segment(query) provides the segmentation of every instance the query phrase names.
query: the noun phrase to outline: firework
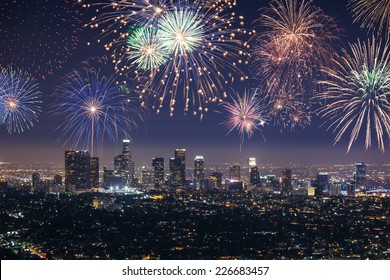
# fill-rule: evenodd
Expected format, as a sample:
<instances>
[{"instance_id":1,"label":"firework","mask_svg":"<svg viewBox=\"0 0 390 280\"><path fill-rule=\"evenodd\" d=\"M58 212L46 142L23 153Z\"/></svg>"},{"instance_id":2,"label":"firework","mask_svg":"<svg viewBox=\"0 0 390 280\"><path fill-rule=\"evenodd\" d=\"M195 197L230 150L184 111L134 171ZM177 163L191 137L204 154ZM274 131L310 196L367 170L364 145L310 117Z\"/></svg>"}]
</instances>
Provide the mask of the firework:
<instances>
[{"instance_id":1,"label":"firework","mask_svg":"<svg viewBox=\"0 0 390 280\"><path fill-rule=\"evenodd\" d=\"M127 28L129 23L134 23L140 26L146 26L150 25L174 5L171 0L130 0L132 1L124 0L110 0L110 4L102 3L92 4L94 6L99 6L103 12L99 15L92 18L90 25L91 27L95 28L101 25L106 25L108 26L101 31L106 34L112 33L116 33L123 28ZM84 4L84 7L89 8L91 4Z\"/></svg>"},{"instance_id":2,"label":"firework","mask_svg":"<svg viewBox=\"0 0 390 280\"><path fill-rule=\"evenodd\" d=\"M159 103L156 108L158 113L165 100L169 98L170 115L173 115L174 108L177 101L177 93L182 93L183 97L184 111L188 112L191 106L195 115L200 115L201 119L207 110L208 103L218 101L220 92L226 95L224 87L236 78L243 80L247 78L240 70L238 65L244 62L238 58L246 56L243 50L245 44L236 39L236 35L230 26L234 20L234 16L226 16L220 15L213 9L205 10L200 5L180 7L174 11L166 13L158 23L158 34L163 38L164 46L171 53L171 57L161 70L151 72L149 81L145 84L144 91L155 93L154 97L159 99Z\"/></svg>"},{"instance_id":3,"label":"firework","mask_svg":"<svg viewBox=\"0 0 390 280\"><path fill-rule=\"evenodd\" d=\"M0 119L6 126L9 133L21 133L25 130L33 127L34 123L38 121L38 116L41 111L40 102L41 93L38 88L38 84L34 78L32 78L30 74L21 70L14 70L10 68L5 68L0 73L1 88L0 97Z\"/></svg>"},{"instance_id":4,"label":"firework","mask_svg":"<svg viewBox=\"0 0 390 280\"><path fill-rule=\"evenodd\" d=\"M389 35L390 33L390 1L386 0L349 0L348 5L353 14L353 19L354 23L360 22L360 27L369 31L374 31L383 32Z\"/></svg>"},{"instance_id":5,"label":"firework","mask_svg":"<svg viewBox=\"0 0 390 280\"><path fill-rule=\"evenodd\" d=\"M127 139L129 130L131 127L136 125L133 119L129 117L128 100L127 96L121 93L121 86L116 83L113 77L100 76L99 72L94 69L89 68L78 71L74 71L65 77L64 82L58 89L59 96L53 111L63 117L63 123L57 128L63 132L64 145L69 144L74 148L79 147L85 148L90 150L92 154L96 151L101 152L104 139L107 138L116 142L120 134Z\"/></svg>"},{"instance_id":6,"label":"firework","mask_svg":"<svg viewBox=\"0 0 390 280\"><path fill-rule=\"evenodd\" d=\"M163 47L167 49L167 51L175 56L180 55L185 55L192 52L202 44L202 38L204 35L204 25L201 21L201 17L197 16L195 12L191 10L186 10L177 10L163 15L158 25L158 35L163 43Z\"/></svg>"},{"instance_id":7,"label":"firework","mask_svg":"<svg viewBox=\"0 0 390 280\"><path fill-rule=\"evenodd\" d=\"M37 76L44 78L48 75L51 75L56 69L61 69L63 64L67 61L69 56L76 48L79 42L78 35L81 23L76 1L66 0L62 1L42 0L44 1L22 0L0 1L0 31L2 35L2 41L0 45L0 66L15 66L20 67Z\"/></svg>"},{"instance_id":8,"label":"firework","mask_svg":"<svg viewBox=\"0 0 390 280\"><path fill-rule=\"evenodd\" d=\"M268 94L277 94L281 87L289 88L301 92L305 89L308 89L307 95L312 96L316 78L318 71L332 58L334 51L332 45L337 39L338 29L333 18L325 15L321 9L314 6L311 0L304 0L300 1L290 0L273 0L268 8L262 9L262 15L258 22L263 32L256 33L253 39L255 43L253 52L256 68L256 76L261 78L268 88Z\"/></svg>"},{"instance_id":9,"label":"firework","mask_svg":"<svg viewBox=\"0 0 390 280\"><path fill-rule=\"evenodd\" d=\"M203 114L208 111L207 103L219 101L218 95L223 94L226 84L237 79L247 79L237 65L246 63L246 44L237 38L237 34L246 32L239 28L233 30L232 25L237 18L234 13L229 13L229 9L236 5L235 1L223 1L173 0L160 2L164 5L156 5L157 2L148 2L151 6L147 5L150 9L154 10L156 6L163 7L159 13L151 15L145 8L146 1L112 1L110 7L114 12L107 12L93 19L90 26L94 27L105 26L102 30L102 36L106 38L114 38L104 45L106 50L111 52L111 57L119 75L132 72L142 84L142 94L153 97L157 101L153 108L158 113L169 98L169 111L172 116L178 92L184 97L179 102L184 104L184 111L188 112L191 106L194 115L198 115L202 118ZM135 7L144 7L139 9Z\"/></svg>"},{"instance_id":10,"label":"firework","mask_svg":"<svg viewBox=\"0 0 390 280\"><path fill-rule=\"evenodd\" d=\"M373 39L366 42L360 42L350 45L351 55L344 49L342 57L334 61L338 67L336 68L327 68L323 71L328 75L329 79L321 82L325 87L325 92L318 97L326 104L319 111L329 124L329 128L333 128L333 132L337 133L335 139L335 144L340 141L344 134L350 131L350 137L348 147L348 152L354 142L358 139L360 134L365 134L365 148L368 149L372 144L372 134L376 135L379 149L384 153L385 147L385 142L389 141L390 133L390 46L389 41L384 42Z\"/></svg>"},{"instance_id":11,"label":"firework","mask_svg":"<svg viewBox=\"0 0 390 280\"><path fill-rule=\"evenodd\" d=\"M304 128L311 124L312 115L311 104L301 101L301 95L297 93L288 93L285 91L281 91L276 95L272 95L263 100L268 103L268 111L271 118L275 125L281 125L281 130L289 128L292 130L296 127Z\"/></svg>"},{"instance_id":12,"label":"firework","mask_svg":"<svg viewBox=\"0 0 390 280\"><path fill-rule=\"evenodd\" d=\"M221 105L224 109L226 113L226 120L223 124L229 129L228 134L235 130L237 131L241 138L241 144L244 140L246 134L249 140L253 135L256 130L260 130L268 121L268 117L266 113L266 109L259 98L257 90L251 92L245 91L242 98L237 92L231 102L222 102Z\"/></svg>"},{"instance_id":13,"label":"firework","mask_svg":"<svg viewBox=\"0 0 390 280\"><path fill-rule=\"evenodd\" d=\"M101 42L103 38L106 42L103 47L108 51L112 51L112 60L117 64L116 71L124 72L129 66L125 63L123 67L119 65L127 61L128 55L132 48L138 50L131 45L131 37L138 34L140 29L146 29L151 28L156 20L169 9L173 7L171 0L134 0L130 1L124 0L110 0L110 3L84 4L83 7L86 8L97 6L98 15L92 18L90 23L85 26L95 29L99 29L101 35L97 42ZM128 44L130 39L130 46ZM140 43L139 41L136 45Z\"/></svg>"},{"instance_id":14,"label":"firework","mask_svg":"<svg viewBox=\"0 0 390 280\"><path fill-rule=\"evenodd\" d=\"M157 35L155 29L151 28L143 28L136 32L127 39L128 46L130 50L128 52L129 59L133 61L133 63L137 65L137 69L138 68L142 70L147 70L151 71L159 68L159 67L167 62L168 55L169 55L163 45L163 41L161 37Z\"/></svg>"}]
</instances>

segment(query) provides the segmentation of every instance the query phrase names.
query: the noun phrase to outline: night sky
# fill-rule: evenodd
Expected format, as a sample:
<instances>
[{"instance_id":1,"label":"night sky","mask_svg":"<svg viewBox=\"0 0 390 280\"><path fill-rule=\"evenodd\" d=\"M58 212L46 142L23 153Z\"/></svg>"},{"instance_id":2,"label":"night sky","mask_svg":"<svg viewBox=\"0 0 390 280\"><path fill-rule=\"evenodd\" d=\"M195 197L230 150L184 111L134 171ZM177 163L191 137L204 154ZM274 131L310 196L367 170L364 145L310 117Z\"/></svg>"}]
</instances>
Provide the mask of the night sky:
<instances>
[{"instance_id":1,"label":"night sky","mask_svg":"<svg viewBox=\"0 0 390 280\"><path fill-rule=\"evenodd\" d=\"M383 153L379 152L375 140L370 150L365 151L363 141L358 141L352 148L351 152L347 155L348 134L336 146L332 146L334 135L320 124L324 122L318 117L314 117L311 125L304 130L296 127L292 132L288 130L280 131L280 127L267 126L262 130L266 143L261 134L257 132L250 140L246 139L240 151L240 136L234 132L226 135L227 129L221 124L224 120L223 115L214 111L222 109L215 104L210 106L209 111L201 121L196 117L183 115L181 108L177 106L175 116L169 117L166 109L158 115L149 111L147 120L140 124L139 128L131 133L133 142L133 154L136 164L151 164L152 157L162 156L166 158L174 156L174 148L186 148L188 152L187 158L189 163L197 153L205 157L206 162L244 162L247 157L252 156L257 158L258 164L267 163L281 163L286 164L290 162L305 163L351 163L355 161L365 161L369 163L380 163L389 161L388 140L386 144L387 151ZM39 78L40 88L43 93L43 112L40 116L40 121L31 129L21 134L8 134L4 126L0 126L0 161L53 161L62 162L65 148L57 141L60 135L55 130L61 120L49 113L48 107L54 100L52 95L62 76L74 68L82 61L94 56L108 55L101 44L95 43L98 35L95 31L86 29L79 32L79 42L66 63L62 64L62 70L53 69L54 75L46 75L45 79ZM364 31L360 31L357 25L353 25L351 16L346 7L347 1L333 1L324 0L313 2L319 6L329 15L334 17L340 28L344 30L341 44L346 45L350 42L356 42L357 38L365 39L367 35ZM270 1L258 0L237 0L237 13L244 16L248 29L259 14L258 9L267 5ZM112 143L106 140L104 150L104 163L111 164L111 158L121 149L121 143ZM242 91L245 87L250 87L251 82L234 85L234 90ZM92 12L81 10L85 14L81 19L83 23L88 23ZM45 33L38 32L44 41L45 37ZM45 1L32 1L44 5ZM7 0L1 2L0 7L6 2L14 2ZM11 19L7 24L14 24ZM31 52L23 55L32 56ZM0 40L0 44L4 44L4 40ZM92 42L89 47L86 42ZM49 53L46 59L50 59Z\"/></svg>"}]
</instances>

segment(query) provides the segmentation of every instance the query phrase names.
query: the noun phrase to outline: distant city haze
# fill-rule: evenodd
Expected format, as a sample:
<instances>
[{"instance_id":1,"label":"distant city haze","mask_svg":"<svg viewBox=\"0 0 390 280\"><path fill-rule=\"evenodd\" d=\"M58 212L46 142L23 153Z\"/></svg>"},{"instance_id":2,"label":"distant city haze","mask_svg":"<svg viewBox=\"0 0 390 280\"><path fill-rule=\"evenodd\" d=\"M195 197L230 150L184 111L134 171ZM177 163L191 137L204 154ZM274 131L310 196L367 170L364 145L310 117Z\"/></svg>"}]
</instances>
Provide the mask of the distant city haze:
<instances>
[{"instance_id":1,"label":"distant city haze","mask_svg":"<svg viewBox=\"0 0 390 280\"><path fill-rule=\"evenodd\" d=\"M227 143L209 145L200 143L196 144L165 144L153 143L152 141L139 143L136 139L132 144L132 150L133 156L136 166L143 165L151 165L152 158L157 157L163 157L168 159L174 155L174 152L177 147L184 147L187 151L187 161L192 163L196 155L203 155L206 163L216 163L235 162L244 164L248 157L256 157L258 165L265 164L284 164L293 163L314 164L318 163L323 164L346 164L358 161L363 161L369 163L390 163L387 153L383 154L378 151L374 151L354 150L347 154L344 148L340 147L327 146L323 147L303 147L291 144L277 146L261 143L256 147L255 143L244 144L240 152L239 141L234 146ZM55 162L62 163L64 155L65 148L60 145L48 145L36 144L33 149L30 145L25 146L17 143L0 145L0 162ZM102 156L100 156L102 164L110 167L113 163L112 158L121 151L121 142L106 145Z\"/></svg>"}]
</instances>

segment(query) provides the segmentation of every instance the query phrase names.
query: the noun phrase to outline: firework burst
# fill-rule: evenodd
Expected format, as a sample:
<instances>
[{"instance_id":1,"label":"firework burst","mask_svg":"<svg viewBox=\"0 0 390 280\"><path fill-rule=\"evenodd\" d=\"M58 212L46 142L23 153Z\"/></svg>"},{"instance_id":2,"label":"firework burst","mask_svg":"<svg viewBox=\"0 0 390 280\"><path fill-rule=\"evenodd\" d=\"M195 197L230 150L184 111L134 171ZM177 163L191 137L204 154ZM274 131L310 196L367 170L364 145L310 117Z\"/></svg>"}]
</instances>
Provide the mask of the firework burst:
<instances>
[{"instance_id":1,"label":"firework burst","mask_svg":"<svg viewBox=\"0 0 390 280\"><path fill-rule=\"evenodd\" d=\"M324 64L328 62L333 55L334 51L332 45L337 39L338 29L333 18L326 15L321 9L314 6L311 0L304 0L300 1L290 0L273 0L268 8L261 9L262 15L258 21L260 27L263 31L255 34L253 38L254 42L253 56L255 61L256 71L256 76L262 79L268 88L268 94L277 94L281 87L293 88L301 92L305 89L309 89L307 95L312 96L314 86L317 74Z\"/></svg>"},{"instance_id":2,"label":"firework burst","mask_svg":"<svg viewBox=\"0 0 390 280\"><path fill-rule=\"evenodd\" d=\"M2 41L0 45L0 66L20 67L24 69L38 77L44 78L48 75L52 75L56 70L61 69L63 64L67 61L71 53L77 48L79 41L78 35L80 30L81 20L76 1L67 0L59 1L45 0L41 1L25 0L0 1L0 31L2 35Z\"/></svg>"},{"instance_id":3,"label":"firework burst","mask_svg":"<svg viewBox=\"0 0 390 280\"><path fill-rule=\"evenodd\" d=\"M98 29L101 35L98 40L99 44L102 40L106 41L104 48L108 51L112 51L112 58L118 72L125 72L129 67L126 63L131 46L134 52L134 45L128 45L129 41L133 37L140 34L139 30L146 30L153 27L156 21L165 13L174 6L171 0L110 0L110 3L84 4L83 7L87 9L97 6L98 15L94 16L89 24L85 25L93 29ZM142 48L139 41L135 44Z\"/></svg>"},{"instance_id":4,"label":"firework burst","mask_svg":"<svg viewBox=\"0 0 390 280\"><path fill-rule=\"evenodd\" d=\"M192 52L202 44L202 38L204 35L204 25L194 11L188 10L177 10L163 15L158 25L158 35L167 51L175 56L180 55L185 55L188 53Z\"/></svg>"},{"instance_id":5,"label":"firework burst","mask_svg":"<svg viewBox=\"0 0 390 280\"><path fill-rule=\"evenodd\" d=\"M372 144L372 134L376 135L379 149L384 152L385 148L385 144L390 138L390 45L389 41L383 42L373 39L366 42L360 42L350 45L351 55L344 49L343 56L339 59L334 61L338 67L334 69L332 68L327 68L323 71L328 75L329 79L321 82L325 87L325 92L318 97L326 104L319 111L324 118L328 119L329 128L333 128L333 132L337 133L335 139L335 144L340 141L343 136L347 131L351 131L348 147L348 152L361 133L365 135L365 148L368 149Z\"/></svg>"},{"instance_id":6,"label":"firework burst","mask_svg":"<svg viewBox=\"0 0 390 280\"><path fill-rule=\"evenodd\" d=\"M169 111L172 116L176 102L178 92L184 97L178 102L184 104L184 111L188 112L191 106L194 115L198 115L202 118L203 114L208 111L207 104L218 100L218 94L223 93L226 84L236 79L247 79L237 65L246 63L246 45L236 35L246 32L239 28L233 30L232 25L237 19L234 13L227 10L236 5L235 1L201 1L197 0L175 1L163 1L163 7L158 14L152 17L144 15L147 10L134 8L142 2L144 8L146 1L112 1L111 8L115 13L104 13L91 21L91 27L98 27L103 24L107 27L102 30L103 36L114 38L105 44L106 50L112 53L111 57L115 65L115 69L120 75L131 72L142 85L142 95L152 96L157 102L152 108L159 113L164 103L169 103ZM150 8L154 11L156 5L151 2ZM119 7L124 3L128 5ZM139 3L134 6L134 2Z\"/></svg>"},{"instance_id":7,"label":"firework burst","mask_svg":"<svg viewBox=\"0 0 390 280\"><path fill-rule=\"evenodd\" d=\"M271 118L275 125L281 125L281 130L289 128L293 130L297 127L304 128L311 124L312 115L311 104L302 101L300 95L296 93L293 94L282 91L275 95L268 96L264 101L266 101L268 105L268 111Z\"/></svg>"},{"instance_id":8,"label":"firework burst","mask_svg":"<svg viewBox=\"0 0 390 280\"><path fill-rule=\"evenodd\" d=\"M129 48L128 55L133 64L137 65L137 69L138 68L142 70L147 70L151 71L157 69L161 66L166 63L168 58L169 54L163 45L163 41L161 37L156 35L156 30L153 28L142 28L133 34L127 39L127 43Z\"/></svg>"},{"instance_id":9,"label":"firework burst","mask_svg":"<svg viewBox=\"0 0 390 280\"><path fill-rule=\"evenodd\" d=\"M231 102L222 102L221 105L224 109L226 113L226 121L222 123L229 129L228 134L235 130L237 131L241 138L241 142L242 144L246 135L249 140L251 138L256 130L260 130L260 128L267 124L268 118L265 106L263 106L261 100L259 99L258 92L254 90L251 92L245 91L242 97L237 92Z\"/></svg>"},{"instance_id":10,"label":"firework burst","mask_svg":"<svg viewBox=\"0 0 390 280\"><path fill-rule=\"evenodd\" d=\"M40 102L41 93L39 90L37 81L27 72L20 70L14 70L10 68L5 68L0 73L1 88L0 97L0 121L5 124L9 133L21 133L25 130L33 127L34 123L38 121L38 116L41 111Z\"/></svg>"},{"instance_id":11,"label":"firework burst","mask_svg":"<svg viewBox=\"0 0 390 280\"><path fill-rule=\"evenodd\" d=\"M239 69L239 63L246 63L238 58L246 55L242 48L246 45L236 38L237 34L230 27L235 18L230 15L220 15L213 9L205 10L202 6L197 5L193 6L182 7L165 15L158 23L158 34L163 37L164 45L171 53L171 57L163 68L151 73L149 82L145 86L145 92L159 93L153 96L159 100L159 104L155 108L159 112L165 100L169 98L170 115L172 116L177 99L177 93L183 93L184 112L188 112L191 106L194 115L200 115L201 119L207 110L208 103L216 102L220 93L226 94L224 87L236 78L243 80L247 78Z\"/></svg>"},{"instance_id":12,"label":"firework burst","mask_svg":"<svg viewBox=\"0 0 390 280\"><path fill-rule=\"evenodd\" d=\"M63 132L64 145L69 144L74 148L79 147L85 148L90 150L92 154L96 151L101 154L104 139L108 138L113 141L117 141L119 136L128 137L129 130L132 126L136 126L135 120L129 117L128 99L125 95L121 94L121 86L111 77L100 76L99 72L94 69L85 69L82 71L74 71L65 77L63 85L58 88L59 96L57 102L54 106L54 112L63 117L63 123L57 128Z\"/></svg>"},{"instance_id":13,"label":"firework burst","mask_svg":"<svg viewBox=\"0 0 390 280\"><path fill-rule=\"evenodd\" d=\"M349 0L348 4L348 8L352 11L353 15L353 19L354 23L360 22L360 26L362 29L366 29L371 32L377 31L387 33L385 34L390 35L390 1L386 0Z\"/></svg>"}]
</instances>

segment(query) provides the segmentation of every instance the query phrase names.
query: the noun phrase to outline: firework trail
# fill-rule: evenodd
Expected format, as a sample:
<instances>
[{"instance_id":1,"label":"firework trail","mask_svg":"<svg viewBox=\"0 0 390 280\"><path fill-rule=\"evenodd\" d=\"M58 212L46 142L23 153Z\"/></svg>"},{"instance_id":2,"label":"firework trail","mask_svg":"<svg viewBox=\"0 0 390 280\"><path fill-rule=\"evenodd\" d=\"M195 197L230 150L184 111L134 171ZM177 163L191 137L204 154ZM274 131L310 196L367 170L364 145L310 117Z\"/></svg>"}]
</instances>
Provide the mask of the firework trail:
<instances>
[{"instance_id":1,"label":"firework trail","mask_svg":"<svg viewBox=\"0 0 390 280\"><path fill-rule=\"evenodd\" d=\"M329 128L333 128L333 132L336 133L335 144L340 141L345 134L350 131L348 150L349 152L354 142L356 142L362 132L365 136L365 148L368 149L372 144L372 135L375 135L378 143L378 147L383 153L390 136L390 46L389 41L378 41L373 38L367 42L358 42L350 45L350 54L347 50L343 50L343 56L334 60L338 67L336 68L325 68L324 72L329 78L320 82L325 86L324 93L317 97L325 104L319 112L327 121Z\"/></svg>"},{"instance_id":2,"label":"firework trail","mask_svg":"<svg viewBox=\"0 0 390 280\"><path fill-rule=\"evenodd\" d=\"M351 11L353 15L353 22L355 23L360 22L361 29L366 29L370 32L375 32L384 33L390 36L390 1L386 0L349 0L348 7Z\"/></svg>"},{"instance_id":3,"label":"firework trail","mask_svg":"<svg viewBox=\"0 0 390 280\"><path fill-rule=\"evenodd\" d=\"M3 97L0 93L0 126L4 124L5 123L6 115L5 113L6 109L5 104L3 102Z\"/></svg>"},{"instance_id":4,"label":"firework trail","mask_svg":"<svg viewBox=\"0 0 390 280\"><path fill-rule=\"evenodd\" d=\"M6 116L6 109L4 101L4 97L6 93L5 88L6 88L7 76L8 75L3 75L0 71L0 125L4 124Z\"/></svg>"},{"instance_id":5,"label":"firework trail","mask_svg":"<svg viewBox=\"0 0 390 280\"><path fill-rule=\"evenodd\" d=\"M80 14L78 10L76 1L66 0L59 1L47 0L36 1L30 0L13 0L9 1L0 1L0 32L2 36L0 47L0 66L5 67L9 66L22 68L35 76L44 78L48 75L52 75L56 70L61 69L63 65L78 45L79 40L78 37L81 25Z\"/></svg>"},{"instance_id":6,"label":"firework trail","mask_svg":"<svg viewBox=\"0 0 390 280\"><path fill-rule=\"evenodd\" d=\"M0 122L5 124L9 133L21 133L30 128L33 127L34 123L38 121L38 116L41 112L41 93L38 88L38 83L29 73L18 69L15 70L11 68L6 68L0 71Z\"/></svg>"}]
</instances>

